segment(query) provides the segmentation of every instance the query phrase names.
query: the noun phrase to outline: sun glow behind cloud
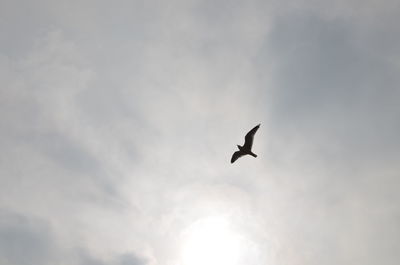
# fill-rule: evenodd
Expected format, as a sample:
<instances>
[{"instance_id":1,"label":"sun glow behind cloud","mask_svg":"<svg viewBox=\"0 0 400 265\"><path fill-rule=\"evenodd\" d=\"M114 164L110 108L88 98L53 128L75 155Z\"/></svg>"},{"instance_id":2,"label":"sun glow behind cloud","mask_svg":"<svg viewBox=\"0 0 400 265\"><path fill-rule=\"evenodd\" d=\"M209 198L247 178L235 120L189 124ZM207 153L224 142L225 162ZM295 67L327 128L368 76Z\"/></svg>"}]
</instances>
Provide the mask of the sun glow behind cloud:
<instances>
[{"instance_id":1,"label":"sun glow behind cloud","mask_svg":"<svg viewBox=\"0 0 400 265\"><path fill-rule=\"evenodd\" d=\"M182 265L200 265L204 264L213 265L233 265L238 264L244 254L245 248L244 241L240 234L232 229L228 220L222 217L207 217L197 221L188 227L183 234L182 254Z\"/></svg>"}]
</instances>

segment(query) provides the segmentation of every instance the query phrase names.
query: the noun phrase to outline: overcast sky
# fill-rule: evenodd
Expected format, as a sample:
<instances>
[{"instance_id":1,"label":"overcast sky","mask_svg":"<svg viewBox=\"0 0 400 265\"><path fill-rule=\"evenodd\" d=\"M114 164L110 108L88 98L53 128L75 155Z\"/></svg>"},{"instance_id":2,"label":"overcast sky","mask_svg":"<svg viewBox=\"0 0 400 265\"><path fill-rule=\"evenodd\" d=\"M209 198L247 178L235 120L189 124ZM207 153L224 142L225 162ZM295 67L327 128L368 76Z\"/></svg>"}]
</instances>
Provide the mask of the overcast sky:
<instances>
[{"instance_id":1,"label":"overcast sky","mask_svg":"<svg viewBox=\"0 0 400 265\"><path fill-rule=\"evenodd\" d=\"M394 265L400 262L400 17L400 2L396 0L370 1L350 0L320 1L194 0L142 1L0 0L0 263L6 265L195 265L212 265L229 260L230 265ZM230 165L230 158L237 144L242 144L245 133L260 122L261 126L256 135L253 150L259 157L244 157ZM211 244L220 255L203 252Z\"/></svg>"}]
</instances>

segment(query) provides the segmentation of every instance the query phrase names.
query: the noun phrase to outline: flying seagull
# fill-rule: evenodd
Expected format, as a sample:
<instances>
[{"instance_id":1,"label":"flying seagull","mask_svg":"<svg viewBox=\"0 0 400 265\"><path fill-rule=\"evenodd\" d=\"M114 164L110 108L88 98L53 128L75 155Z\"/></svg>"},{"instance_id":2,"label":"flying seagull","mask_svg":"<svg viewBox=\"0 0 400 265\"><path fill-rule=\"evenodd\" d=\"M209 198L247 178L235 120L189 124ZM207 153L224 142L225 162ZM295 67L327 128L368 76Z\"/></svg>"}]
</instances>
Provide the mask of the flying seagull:
<instances>
[{"instance_id":1,"label":"flying seagull","mask_svg":"<svg viewBox=\"0 0 400 265\"><path fill-rule=\"evenodd\" d=\"M253 143L254 136L257 130L259 129L260 125L259 123L257 126L256 126L247 133L245 137L245 142L243 146L237 145L239 151L237 151L233 154L231 159L231 163L233 163L239 158L242 156L246 155L250 155L254 157L256 157L258 156L251 151L251 150Z\"/></svg>"}]
</instances>

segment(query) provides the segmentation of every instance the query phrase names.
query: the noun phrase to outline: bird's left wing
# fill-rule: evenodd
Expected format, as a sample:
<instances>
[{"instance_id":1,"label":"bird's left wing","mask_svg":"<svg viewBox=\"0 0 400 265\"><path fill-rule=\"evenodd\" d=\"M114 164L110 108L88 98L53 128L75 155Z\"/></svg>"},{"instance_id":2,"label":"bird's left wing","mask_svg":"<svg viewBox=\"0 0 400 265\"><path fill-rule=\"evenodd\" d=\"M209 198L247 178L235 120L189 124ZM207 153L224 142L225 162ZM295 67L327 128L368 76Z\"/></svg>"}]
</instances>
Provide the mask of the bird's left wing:
<instances>
[{"instance_id":1,"label":"bird's left wing","mask_svg":"<svg viewBox=\"0 0 400 265\"><path fill-rule=\"evenodd\" d=\"M236 151L232 156L231 161L231 163L233 163L239 158L244 155L244 153L240 151Z\"/></svg>"}]
</instances>

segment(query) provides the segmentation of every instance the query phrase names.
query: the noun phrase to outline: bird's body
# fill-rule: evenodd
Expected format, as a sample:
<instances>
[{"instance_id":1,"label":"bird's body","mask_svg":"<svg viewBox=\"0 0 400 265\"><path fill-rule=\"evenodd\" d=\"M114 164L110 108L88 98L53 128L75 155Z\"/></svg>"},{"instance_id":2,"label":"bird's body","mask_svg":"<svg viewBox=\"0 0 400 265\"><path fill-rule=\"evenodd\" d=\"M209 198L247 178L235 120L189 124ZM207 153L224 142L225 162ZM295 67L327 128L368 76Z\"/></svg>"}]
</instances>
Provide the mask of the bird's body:
<instances>
[{"instance_id":1,"label":"bird's body","mask_svg":"<svg viewBox=\"0 0 400 265\"><path fill-rule=\"evenodd\" d=\"M231 163L235 162L236 160L242 156L246 155L250 155L254 157L257 157L257 155L252 152L252 148L254 136L256 132L260 126L260 124L259 124L256 126L246 134L245 139L245 144L244 142L243 146L237 145L239 151L237 151L233 154L231 159Z\"/></svg>"}]
</instances>

